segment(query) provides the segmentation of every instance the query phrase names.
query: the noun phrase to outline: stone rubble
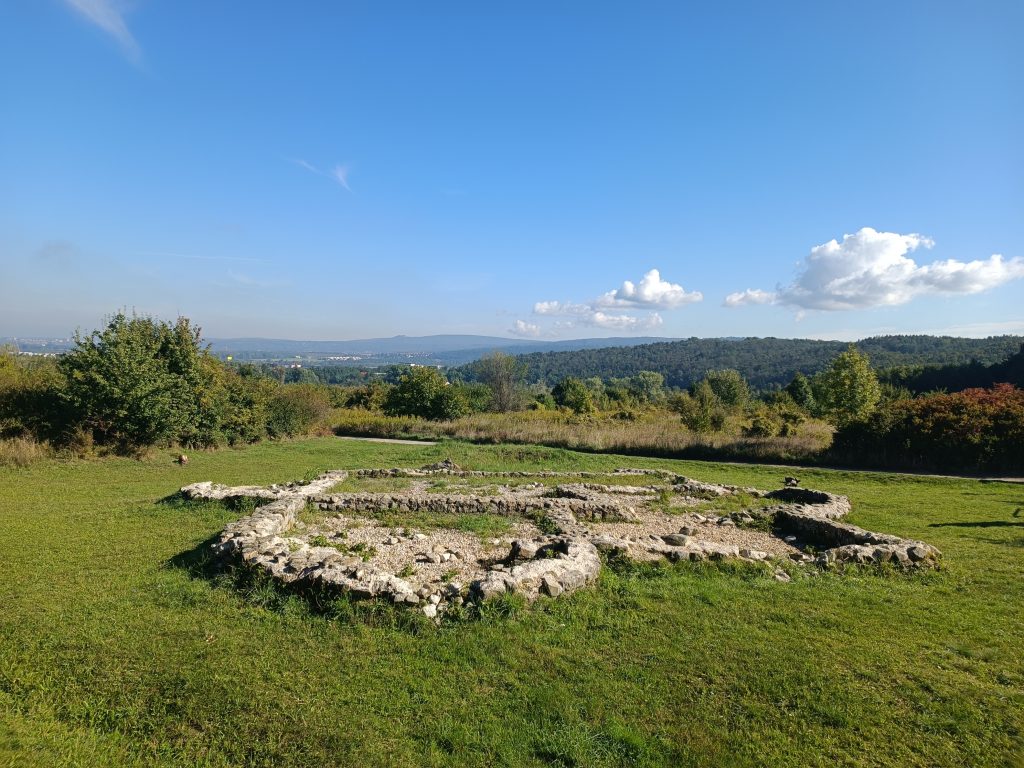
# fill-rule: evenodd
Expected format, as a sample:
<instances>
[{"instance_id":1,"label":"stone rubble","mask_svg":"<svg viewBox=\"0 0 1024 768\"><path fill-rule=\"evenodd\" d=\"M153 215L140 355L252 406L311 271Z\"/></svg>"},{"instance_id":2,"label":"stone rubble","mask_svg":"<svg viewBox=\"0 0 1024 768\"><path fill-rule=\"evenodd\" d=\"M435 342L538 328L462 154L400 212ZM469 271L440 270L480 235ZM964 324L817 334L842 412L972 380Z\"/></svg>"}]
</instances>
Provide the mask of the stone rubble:
<instances>
[{"instance_id":1,"label":"stone rubble","mask_svg":"<svg viewBox=\"0 0 1024 768\"><path fill-rule=\"evenodd\" d=\"M452 607L516 592L531 600L543 595L554 598L596 581L606 556L646 560L692 561L732 559L760 562L785 560L799 567L810 565L828 568L852 564L886 564L905 569L935 567L942 553L927 543L869 531L839 521L851 510L847 497L790 485L770 492L700 482L661 470L617 470L612 473L571 473L574 481L552 486L539 482L500 486L496 495L427 492L425 479L408 492L329 493L333 487L348 478L419 478L562 479L566 474L553 472L487 472L463 470L450 459L418 469L329 470L310 482L280 485L228 487L204 481L181 488L184 498L228 501L252 498L260 505L251 513L227 525L213 547L216 553L263 569L285 584L315 585L344 592L356 599L376 598L417 608L433 620ZM439 529L427 534L410 528L389 528L373 515L491 515L508 519L513 538L483 538L467 532ZM740 493L779 503L722 515L672 511ZM666 482L667 486L615 484L608 480L648 476ZM325 519L315 535L299 517L310 508ZM789 582L789 572L776 567L774 579ZM673 498L667 511L663 508L666 489ZM663 507L649 506L658 499Z\"/></svg>"}]
</instances>

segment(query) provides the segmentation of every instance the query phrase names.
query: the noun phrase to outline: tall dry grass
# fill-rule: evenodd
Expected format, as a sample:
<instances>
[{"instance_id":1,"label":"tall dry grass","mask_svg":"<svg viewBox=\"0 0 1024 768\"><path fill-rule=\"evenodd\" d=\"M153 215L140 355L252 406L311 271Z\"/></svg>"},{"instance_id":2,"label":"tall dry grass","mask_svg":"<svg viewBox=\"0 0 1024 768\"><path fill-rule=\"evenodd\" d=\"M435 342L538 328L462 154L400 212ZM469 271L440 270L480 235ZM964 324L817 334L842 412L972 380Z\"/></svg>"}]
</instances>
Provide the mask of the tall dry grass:
<instances>
[{"instance_id":1,"label":"tall dry grass","mask_svg":"<svg viewBox=\"0 0 1024 768\"><path fill-rule=\"evenodd\" d=\"M622 420L609 415L582 417L551 411L473 414L453 421L434 422L412 417L391 417L360 410L339 409L334 412L335 433L341 435L399 438L452 438L481 443L514 443L535 444L578 450L669 457L728 459L769 461L812 462L830 446L832 428L821 422L812 421L802 425L798 434L786 437L746 438L735 433L697 434L688 430L673 413L661 411L648 412L636 420Z\"/></svg>"},{"instance_id":2,"label":"tall dry grass","mask_svg":"<svg viewBox=\"0 0 1024 768\"><path fill-rule=\"evenodd\" d=\"M38 442L32 438L20 437L5 439L0 439L0 466L27 467L36 462L52 456L54 451L48 444Z\"/></svg>"}]
</instances>

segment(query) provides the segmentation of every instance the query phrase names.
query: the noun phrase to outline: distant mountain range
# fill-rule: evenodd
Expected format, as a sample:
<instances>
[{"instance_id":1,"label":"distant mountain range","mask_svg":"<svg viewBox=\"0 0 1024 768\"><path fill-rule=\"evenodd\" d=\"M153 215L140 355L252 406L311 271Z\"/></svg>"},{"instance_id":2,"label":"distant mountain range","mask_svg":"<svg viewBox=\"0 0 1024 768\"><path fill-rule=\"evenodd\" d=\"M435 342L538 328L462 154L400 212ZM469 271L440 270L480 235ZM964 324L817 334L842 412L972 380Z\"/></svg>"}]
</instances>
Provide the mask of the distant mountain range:
<instances>
[{"instance_id":1,"label":"distant mountain range","mask_svg":"<svg viewBox=\"0 0 1024 768\"><path fill-rule=\"evenodd\" d=\"M297 359L318 364L328 363L370 365L380 365L408 362L439 365L456 365L476 360L490 352L500 350L514 355L546 351L567 351L638 345L672 340L658 337L628 337L579 339L559 341L544 341L477 335L400 336L396 337L330 341L313 341L255 338L208 339L212 351L220 357L232 356L235 360L262 360L267 361Z\"/></svg>"},{"instance_id":2,"label":"distant mountain range","mask_svg":"<svg viewBox=\"0 0 1024 768\"><path fill-rule=\"evenodd\" d=\"M398 335L393 337L326 341L280 339L253 337L204 339L218 357L230 356L237 360L281 361L298 359L312 363L378 365L406 362L442 365L455 365L469 362L497 350L518 354L547 351L566 351L647 344L674 340L666 337L629 337L577 339L557 341L547 341L478 335L461 335L444 334L423 336ZM26 353L60 353L73 347L73 339L0 337L0 346L10 345Z\"/></svg>"}]
</instances>

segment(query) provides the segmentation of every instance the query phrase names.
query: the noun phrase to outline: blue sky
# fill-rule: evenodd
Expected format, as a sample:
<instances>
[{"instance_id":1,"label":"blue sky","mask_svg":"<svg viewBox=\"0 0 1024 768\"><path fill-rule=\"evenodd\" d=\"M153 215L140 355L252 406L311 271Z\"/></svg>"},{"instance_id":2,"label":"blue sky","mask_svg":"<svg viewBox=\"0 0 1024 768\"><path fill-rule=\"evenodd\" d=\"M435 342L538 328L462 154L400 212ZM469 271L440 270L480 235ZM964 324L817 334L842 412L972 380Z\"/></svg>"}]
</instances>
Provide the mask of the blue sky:
<instances>
[{"instance_id":1,"label":"blue sky","mask_svg":"<svg viewBox=\"0 0 1024 768\"><path fill-rule=\"evenodd\" d=\"M623 335L853 338L881 333L946 332L971 336L1024 332L1024 4L1019 2L543 3L215 3L184 0L12 0L0 10L0 335L66 335L122 307L165 317L187 314L210 336L349 338L395 334L474 333L551 338Z\"/></svg>"}]
</instances>

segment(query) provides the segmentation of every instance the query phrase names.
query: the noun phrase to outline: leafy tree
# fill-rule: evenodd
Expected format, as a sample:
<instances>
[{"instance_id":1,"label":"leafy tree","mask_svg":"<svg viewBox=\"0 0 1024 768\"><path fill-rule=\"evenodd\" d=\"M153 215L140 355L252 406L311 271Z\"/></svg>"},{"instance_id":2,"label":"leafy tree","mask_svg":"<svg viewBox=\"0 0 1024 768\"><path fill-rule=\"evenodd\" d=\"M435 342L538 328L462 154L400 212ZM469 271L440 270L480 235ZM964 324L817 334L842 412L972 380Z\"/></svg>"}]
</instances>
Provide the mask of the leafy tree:
<instances>
[{"instance_id":1,"label":"leafy tree","mask_svg":"<svg viewBox=\"0 0 1024 768\"><path fill-rule=\"evenodd\" d=\"M728 408L739 408L745 405L749 398L749 391L747 383L739 372L735 369L709 370L703 379L717 397L721 404Z\"/></svg>"},{"instance_id":2,"label":"leafy tree","mask_svg":"<svg viewBox=\"0 0 1024 768\"><path fill-rule=\"evenodd\" d=\"M476 367L478 380L489 387L491 392L490 409L499 412L515 411L522 407L524 382L527 371L527 365L519 359L502 352L495 352L477 361Z\"/></svg>"},{"instance_id":3,"label":"leafy tree","mask_svg":"<svg viewBox=\"0 0 1024 768\"><path fill-rule=\"evenodd\" d=\"M588 414L596 411L591 390L586 383L575 377L567 377L558 383L553 389L551 394L556 403L560 406L568 408L577 414Z\"/></svg>"},{"instance_id":4,"label":"leafy tree","mask_svg":"<svg viewBox=\"0 0 1024 768\"><path fill-rule=\"evenodd\" d=\"M434 420L453 419L465 414L467 410L467 404L459 392L453 389L445 377L437 369L430 367L414 367L402 376L397 383L388 393L383 406L384 412L389 415L417 416Z\"/></svg>"},{"instance_id":5,"label":"leafy tree","mask_svg":"<svg viewBox=\"0 0 1024 768\"><path fill-rule=\"evenodd\" d=\"M592 376L582 382L586 386L590 393L592 405L595 410L602 410L607 408L609 399L607 389L603 379L599 376Z\"/></svg>"},{"instance_id":6,"label":"leafy tree","mask_svg":"<svg viewBox=\"0 0 1024 768\"><path fill-rule=\"evenodd\" d=\"M881 390L877 376L871 366L868 357L851 344L846 351L837 356L826 369L815 378L814 393L822 412L841 428L854 421L863 420L872 413L881 397Z\"/></svg>"},{"instance_id":7,"label":"leafy tree","mask_svg":"<svg viewBox=\"0 0 1024 768\"><path fill-rule=\"evenodd\" d=\"M664 396L664 375L653 371L641 371L628 379L628 390L640 403L655 403L661 401Z\"/></svg>"},{"instance_id":8,"label":"leafy tree","mask_svg":"<svg viewBox=\"0 0 1024 768\"><path fill-rule=\"evenodd\" d=\"M127 316L122 312L113 316L104 329L85 336L76 333L74 349L59 360L59 367L67 380L66 400L98 442L112 444L123 450L174 440L193 430L192 426L202 407L199 391L207 371L200 360L209 353L199 347L199 330L192 329L187 318L179 318L174 325L147 317Z\"/></svg>"}]
</instances>

